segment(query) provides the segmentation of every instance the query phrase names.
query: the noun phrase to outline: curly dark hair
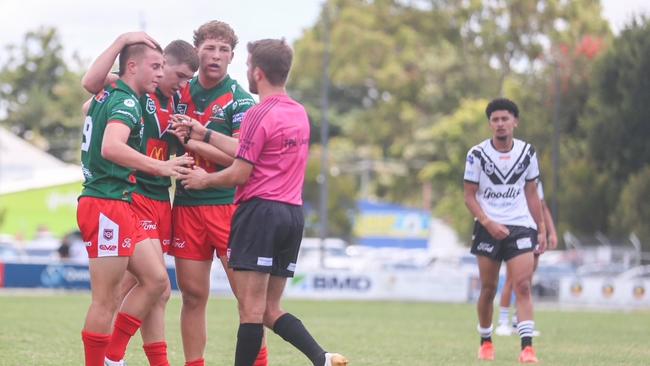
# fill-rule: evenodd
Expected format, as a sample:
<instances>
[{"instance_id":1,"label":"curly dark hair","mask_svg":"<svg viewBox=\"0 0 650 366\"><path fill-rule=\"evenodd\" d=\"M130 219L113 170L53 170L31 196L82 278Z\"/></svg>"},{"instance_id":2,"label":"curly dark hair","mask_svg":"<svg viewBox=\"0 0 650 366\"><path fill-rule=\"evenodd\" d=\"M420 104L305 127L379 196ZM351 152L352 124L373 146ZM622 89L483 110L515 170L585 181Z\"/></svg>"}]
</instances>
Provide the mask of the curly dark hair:
<instances>
[{"instance_id":1,"label":"curly dark hair","mask_svg":"<svg viewBox=\"0 0 650 366\"><path fill-rule=\"evenodd\" d=\"M515 118L518 118L519 114L519 110L515 102L509 99L505 98L496 98L489 103L486 108L485 112L489 121L491 114L495 111L504 110L509 112L514 115Z\"/></svg>"}]
</instances>

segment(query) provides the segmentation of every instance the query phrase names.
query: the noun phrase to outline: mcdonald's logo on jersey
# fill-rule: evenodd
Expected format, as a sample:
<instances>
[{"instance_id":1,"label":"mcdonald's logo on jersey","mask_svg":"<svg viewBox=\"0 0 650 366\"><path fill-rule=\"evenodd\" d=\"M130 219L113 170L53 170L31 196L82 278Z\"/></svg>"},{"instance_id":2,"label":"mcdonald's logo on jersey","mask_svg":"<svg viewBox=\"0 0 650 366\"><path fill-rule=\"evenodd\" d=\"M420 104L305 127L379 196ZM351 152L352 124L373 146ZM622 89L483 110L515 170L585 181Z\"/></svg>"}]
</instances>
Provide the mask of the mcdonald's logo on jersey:
<instances>
[{"instance_id":1,"label":"mcdonald's logo on jersey","mask_svg":"<svg viewBox=\"0 0 650 366\"><path fill-rule=\"evenodd\" d=\"M163 161L168 160L168 145L165 141L157 139L151 138L147 140L147 156L151 157L151 158Z\"/></svg>"}]
</instances>

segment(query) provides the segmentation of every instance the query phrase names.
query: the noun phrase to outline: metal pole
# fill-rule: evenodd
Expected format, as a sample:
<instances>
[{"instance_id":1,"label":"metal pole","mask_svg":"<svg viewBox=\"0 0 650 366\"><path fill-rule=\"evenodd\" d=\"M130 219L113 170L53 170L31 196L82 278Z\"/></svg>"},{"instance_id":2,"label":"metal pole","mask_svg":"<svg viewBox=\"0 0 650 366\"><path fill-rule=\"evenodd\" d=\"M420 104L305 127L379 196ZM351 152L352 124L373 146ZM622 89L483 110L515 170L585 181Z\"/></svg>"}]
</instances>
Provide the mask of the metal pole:
<instances>
[{"instance_id":1,"label":"metal pole","mask_svg":"<svg viewBox=\"0 0 650 366\"><path fill-rule=\"evenodd\" d=\"M551 209L552 215L556 223L559 221L558 203L559 183L559 151L560 129L561 97L561 71L559 61L556 57L555 64L555 92L553 118L553 134L552 155L553 177L553 191L554 193L551 200Z\"/></svg>"},{"instance_id":2,"label":"metal pole","mask_svg":"<svg viewBox=\"0 0 650 366\"><path fill-rule=\"evenodd\" d=\"M321 268L325 268L325 241L328 236L328 179L329 175L328 168L328 152L329 124L328 120L329 98L329 81L330 44L329 11L327 0L324 5L323 19L324 37L323 73L322 78L322 88L321 111L322 116L321 127L321 143L322 147L321 158L320 187L320 264Z\"/></svg>"}]
</instances>

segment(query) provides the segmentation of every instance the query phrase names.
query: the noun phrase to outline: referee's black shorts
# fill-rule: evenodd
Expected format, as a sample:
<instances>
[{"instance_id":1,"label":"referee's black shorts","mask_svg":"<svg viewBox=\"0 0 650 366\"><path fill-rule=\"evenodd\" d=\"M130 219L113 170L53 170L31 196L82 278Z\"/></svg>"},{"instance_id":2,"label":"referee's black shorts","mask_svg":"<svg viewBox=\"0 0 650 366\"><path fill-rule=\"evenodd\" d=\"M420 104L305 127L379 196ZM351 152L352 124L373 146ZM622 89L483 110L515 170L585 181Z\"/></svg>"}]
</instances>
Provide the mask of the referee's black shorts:
<instances>
[{"instance_id":1,"label":"referee's black shorts","mask_svg":"<svg viewBox=\"0 0 650 366\"><path fill-rule=\"evenodd\" d=\"M293 277L303 232L304 220L302 207L280 202L254 198L239 205L233 218L229 243L229 267L238 270L248 270L266 273L276 276L285 277Z\"/></svg>"}]
</instances>

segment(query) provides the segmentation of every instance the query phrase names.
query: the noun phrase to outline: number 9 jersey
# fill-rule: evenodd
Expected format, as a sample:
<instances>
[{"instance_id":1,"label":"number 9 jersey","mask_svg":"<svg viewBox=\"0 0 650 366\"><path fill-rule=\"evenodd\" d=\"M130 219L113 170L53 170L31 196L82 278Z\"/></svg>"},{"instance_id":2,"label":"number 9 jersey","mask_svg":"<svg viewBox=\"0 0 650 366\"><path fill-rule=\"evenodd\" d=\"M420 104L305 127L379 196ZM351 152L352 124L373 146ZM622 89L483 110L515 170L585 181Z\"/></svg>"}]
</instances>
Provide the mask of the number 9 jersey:
<instances>
[{"instance_id":1,"label":"number 9 jersey","mask_svg":"<svg viewBox=\"0 0 650 366\"><path fill-rule=\"evenodd\" d=\"M140 149L142 129L142 112L139 99L134 91L120 79L106 86L93 99L84 123L81 150L81 161L84 178L83 189L80 197L86 196L131 202L131 194L134 190L136 181L133 170L114 163L104 158L101 153L105 129L109 123L122 123L132 129L127 141L128 146L136 150Z\"/></svg>"}]
</instances>

